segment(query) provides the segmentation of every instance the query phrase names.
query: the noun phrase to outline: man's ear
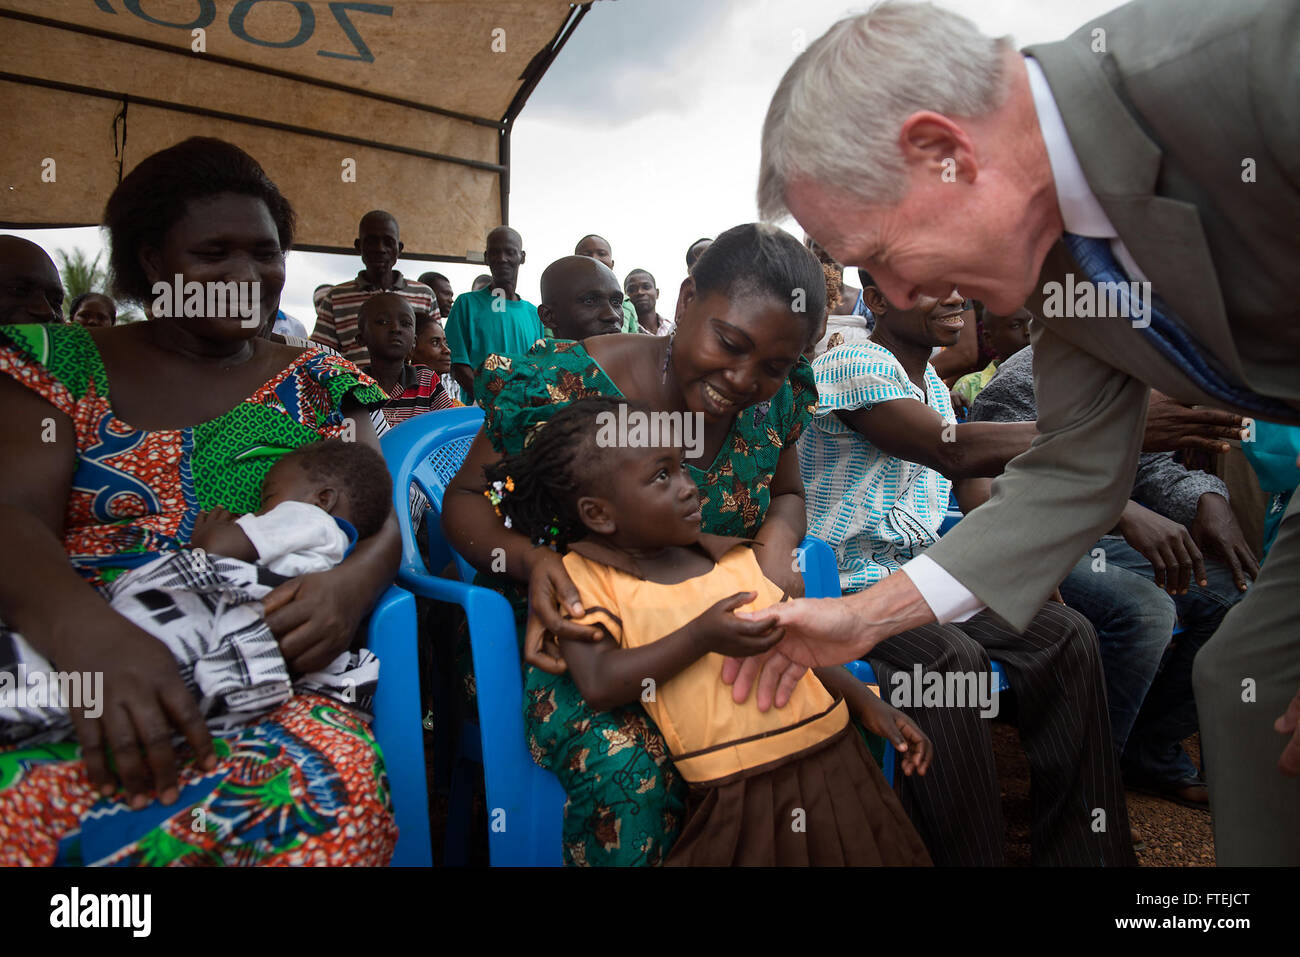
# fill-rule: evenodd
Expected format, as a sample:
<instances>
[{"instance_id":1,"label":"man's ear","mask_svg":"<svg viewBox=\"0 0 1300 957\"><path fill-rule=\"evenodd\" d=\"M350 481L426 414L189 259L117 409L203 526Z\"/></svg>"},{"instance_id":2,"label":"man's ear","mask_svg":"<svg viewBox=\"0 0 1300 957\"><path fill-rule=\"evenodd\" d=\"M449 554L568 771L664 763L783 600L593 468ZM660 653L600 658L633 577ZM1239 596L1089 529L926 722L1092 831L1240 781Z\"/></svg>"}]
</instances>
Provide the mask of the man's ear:
<instances>
[{"instance_id":1,"label":"man's ear","mask_svg":"<svg viewBox=\"0 0 1300 957\"><path fill-rule=\"evenodd\" d=\"M399 239L398 243L398 247L399 255L404 249L404 243L402 243Z\"/></svg>"},{"instance_id":2,"label":"man's ear","mask_svg":"<svg viewBox=\"0 0 1300 957\"><path fill-rule=\"evenodd\" d=\"M526 258L526 252L521 249L520 255L520 259L519 261L521 266L525 262Z\"/></svg>"},{"instance_id":3,"label":"man's ear","mask_svg":"<svg viewBox=\"0 0 1300 957\"><path fill-rule=\"evenodd\" d=\"M316 505L327 513L333 514L340 500L339 492L332 486L327 486L320 489L314 494L312 504Z\"/></svg>"},{"instance_id":4,"label":"man's ear","mask_svg":"<svg viewBox=\"0 0 1300 957\"><path fill-rule=\"evenodd\" d=\"M961 126L944 115L931 111L917 111L905 120L900 131L899 142L905 161L910 166L919 166L926 171L932 171L946 182L964 181L974 183L978 169L974 148L969 136Z\"/></svg>"},{"instance_id":5,"label":"man's ear","mask_svg":"<svg viewBox=\"0 0 1300 957\"><path fill-rule=\"evenodd\" d=\"M864 301L869 310L878 318L886 313L890 307L888 300L884 297L883 293L875 286L869 286L863 290Z\"/></svg>"},{"instance_id":6,"label":"man's ear","mask_svg":"<svg viewBox=\"0 0 1300 957\"><path fill-rule=\"evenodd\" d=\"M544 303L540 303L537 307L538 316L540 321L543 326L554 331L555 327L552 322L555 311L551 305Z\"/></svg>"},{"instance_id":7,"label":"man's ear","mask_svg":"<svg viewBox=\"0 0 1300 957\"><path fill-rule=\"evenodd\" d=\"M604 535L613 535L617 530L617 526L607 500L594 496L582 496L577 502L578 513L583 523L590 531Z\"/></svg>"},{"instance_id":8,"label":"man's ear","mask_svg":"<svg viewBox=\"0 0 1300 957\"><path fill-rule=\"evenodd\" d=\"M354 238L354 250L359 253L361 250L361 241L360 237Z\"/></svg>"}]
</instances>

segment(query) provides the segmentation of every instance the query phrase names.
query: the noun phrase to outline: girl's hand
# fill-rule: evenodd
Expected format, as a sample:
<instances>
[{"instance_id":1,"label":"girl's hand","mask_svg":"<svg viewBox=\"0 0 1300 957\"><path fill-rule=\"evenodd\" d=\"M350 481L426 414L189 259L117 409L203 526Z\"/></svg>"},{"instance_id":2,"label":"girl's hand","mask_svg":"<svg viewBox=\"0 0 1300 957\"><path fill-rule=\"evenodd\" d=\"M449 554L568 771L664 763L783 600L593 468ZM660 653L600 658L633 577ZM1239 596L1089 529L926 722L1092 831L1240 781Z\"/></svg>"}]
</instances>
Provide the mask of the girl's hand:
<instances>
[{"instance_id":1,"label":"girl's hand","mask_svg":"<svg viewBox=\"0 0 1300 957\"><path fill-rule=\"evenodd\" d=\"M744 658L765 652L782 639L784 629L777 627L777 620L774 616L753 620L737 617L734 610L757 599L757 592L736 593L716 603L691 623L708 650L733 658Z\"/></svg>"},{"instance_id":2,"label":"girl's hand","mask_svg":"<svg viewBox=\"0 0 1300 957\"><path fill-rule=\"evenodd\" d=\"M546 629L537 616L530 614L525 627L524 648L524 659L526 663L548 673L556 675L565 673L568 667L560 649L555 635Z\"/></svg>"},{"instance_id":3,"label":"girl's hand","mask_svg":"<svg viewBox=\"0 0 1300 957\"><path fill-rule=\"evenodd\" d=\"M365 614L369 611L372 595L358 593L350 576L340 566L328 571L303 575L277 586L263 601L267 625L275 636L291 672L299 674L322 669L349 647Z\"/></svg>"},{"instance_id":4,"label":"girl's hand","mask_svg":"<svg viewBox=\"0 0 1300 957\"><path fill-rule=\"evenodd\" d=\"M582 625L568 619L582 617L585 613L578 592L567 572L559 555L547 547L539 546L529 553L529 622L525 632L524 658L527 663L553 674L561 674L565 668L554 639L597 641L603 637L603 631L596 625Z\"/></svg>"},{"instance_id":5,"label":"girl's hand","mask_svg":"<svg viewBox=\"0 0 1300 957\"><path fill-rule=\"evenodd\" d=\"M856 717L868 730L888 740L902 757L901 766L905 775L910 776L914 773L923 776L930 765L933 754L933 744L911 718L868 691L861 699L861 704L854 709Z\"/></svg>"},{"instance_id":6,"label":"girl's hand","mask_svg":"<svg viewBox=\"0 0 1300 957\"><path fill-rule=\"evenodd\" d=\"M113 611L98 620L91 639L77 642L59 657L58 666L64 670L103 674L102 694L95 717L88 716L84 707L69 710L91 785L106 796L112 794L119 779L132 809L138 810L150 804L150 784L165 806L174 803L179 795L176 754L172 744L173 732L182 735L190 744L199 768L212 771L217 761L206 724L193 697L181 679L175 659L164 644ZM110 750L116 766L116 776L109 768L107 757Z\"/></svg>"}]
</instances>

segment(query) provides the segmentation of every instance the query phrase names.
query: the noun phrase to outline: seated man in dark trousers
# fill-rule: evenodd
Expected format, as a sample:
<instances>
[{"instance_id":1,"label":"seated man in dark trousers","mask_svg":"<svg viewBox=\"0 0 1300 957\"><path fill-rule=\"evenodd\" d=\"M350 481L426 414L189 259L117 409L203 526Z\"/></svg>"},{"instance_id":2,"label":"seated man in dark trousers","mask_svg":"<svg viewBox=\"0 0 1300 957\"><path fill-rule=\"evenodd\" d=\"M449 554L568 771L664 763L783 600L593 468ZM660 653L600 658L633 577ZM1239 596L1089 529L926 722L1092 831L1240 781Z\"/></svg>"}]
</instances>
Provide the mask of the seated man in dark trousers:
<instances>
[{"instance_id":1,"label":"seated man in dark trousers","mask_svg":"<svg viewBox=\"0 0 1300 957\"><path fill-rule=\"evenodd\" d=\"M1037 865L1134 865L1126 805L1111 737L1097 638L1085 617L1054 601L1046 603L1021 635L987 612L951 625L929 624L879 642L868 655L885 697L915 720L934 742L936 759L928 775L900 781L900 798L937 864L997 865L1003 862L1003 824L988 720L997 710L984 694L923 694L916 681L918 670L926 686L987 690L990 658L1000 661L1016 697L1019 728L1033 775L1032 861ZM954 479L992 474L1027 447L1035 431L1032 423L955 425L948 390L928 362L933 347L954 343L962 327L963 298L955 290L941 301L923 296L911 310L895 310L873 285L863 295L876 320L870 340L844 344L813 361L820 398L816 417L799 441L799 459L806 492L809 534L827 540L835 550L843 591L859 591L888 576L935 541Z\"/></svg>"},{"instance_id":2,"label":"seated man in dark trousers","mask_svg":"<svg viewBox=\"0 0 1300 957\"><path fill-rule=\"evenodd\" d=\"M1098 634L1106 680L1112 731L1127 785L1188 806L1209 810L1208 788L1180 742L1198 730L1192 683L1193 659L1258 573L1258 565L1229 506L1227 488L1219 478L1178 465L1170 453L1144 453L1140 459L1132 496L1114 533L1102 538L1076 564L1059 589L1068 604L1088 617ZM1030 346L1006 360L975 400L969 420L973 422L1029 422L1038 418L1032 380L1033 350ZM984 479L985 488L961 504L968 509L988 498L991 481ZM1184 627L1170 649L1175 620Z\"/></svg>"}]
</instances>

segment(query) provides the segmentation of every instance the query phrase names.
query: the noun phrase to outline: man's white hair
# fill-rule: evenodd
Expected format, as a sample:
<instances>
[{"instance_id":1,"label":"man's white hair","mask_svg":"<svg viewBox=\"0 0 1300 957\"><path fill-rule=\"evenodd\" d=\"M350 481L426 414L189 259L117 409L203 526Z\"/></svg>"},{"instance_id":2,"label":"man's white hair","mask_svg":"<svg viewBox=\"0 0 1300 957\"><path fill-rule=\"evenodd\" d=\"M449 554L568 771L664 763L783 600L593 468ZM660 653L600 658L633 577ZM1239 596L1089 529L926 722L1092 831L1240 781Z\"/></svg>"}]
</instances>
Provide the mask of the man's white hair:
<instances>
[{"instance_id":1,"label":"man's white hair","mask_svg":"<svg viewBox=\"0 0 1300 957\"><path fill-rule=\"evenodd\" d=\"M948 116L979 116L997 109L1003 98L1004 55L1011 47L1009 38L987 38L969 19L929 3L883 2L862 13L839 21L805 50L788 69L772 99L763 127L758 203L761 218L772 220L788 213L786 194L791 181L802 178L830 184L872 204L892 205L902 199L906 188L905 167L898 139L905 118L924 109Z\"/></svg>"}]
</instances>

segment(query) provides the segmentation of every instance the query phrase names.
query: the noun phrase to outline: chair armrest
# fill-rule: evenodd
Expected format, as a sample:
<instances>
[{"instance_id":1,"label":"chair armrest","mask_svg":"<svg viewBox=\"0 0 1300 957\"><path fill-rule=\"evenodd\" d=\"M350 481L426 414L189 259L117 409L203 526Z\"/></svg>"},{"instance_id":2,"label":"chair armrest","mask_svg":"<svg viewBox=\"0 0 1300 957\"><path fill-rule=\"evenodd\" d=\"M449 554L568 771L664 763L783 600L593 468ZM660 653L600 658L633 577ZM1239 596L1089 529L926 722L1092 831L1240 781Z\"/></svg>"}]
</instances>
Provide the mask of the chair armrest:
<instances>
[{"instance_id":1,"label":"chair armrest","mask_svg":"<svg viewBox=\"0 0 1300 957\"><path fill-rule=\"evenodd\" d=\"M806 598L836 598L841 597L839 577L834 552L827 543L808 535L801 542L796 552L796 557L803 575Z\"/></svg>"}]
</instances>

